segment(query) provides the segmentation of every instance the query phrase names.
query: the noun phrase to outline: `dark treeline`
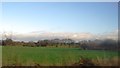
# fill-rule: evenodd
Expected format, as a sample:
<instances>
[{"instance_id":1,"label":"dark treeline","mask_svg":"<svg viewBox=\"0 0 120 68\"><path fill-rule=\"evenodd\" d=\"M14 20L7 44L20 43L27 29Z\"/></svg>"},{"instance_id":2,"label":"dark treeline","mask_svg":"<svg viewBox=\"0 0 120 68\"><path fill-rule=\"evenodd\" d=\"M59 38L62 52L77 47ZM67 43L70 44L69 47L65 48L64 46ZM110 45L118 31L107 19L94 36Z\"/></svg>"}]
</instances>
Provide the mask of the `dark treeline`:
<instances>
[{"instance_id":1,"label":"dark treeline","mask_svg":"<svg viewBox=\"0 0 120 68\"><path fill-rule=\"evenodd\" d=\"M27 42L21 41L14 41L11 39L7 38L6 40L1 40L0 44L2 44L2 46L21 46L36 47L70 47L68 48L73 47L80 48L86 50L120 50L119 42L120 43L120 42L116 41L116 40L109 39L103 40L89 40L77 41L77 42L71 39L58 39L46 40L48 39L44 40L39 40L36 42L31 41Z\"/></svg>"}]
</instances>

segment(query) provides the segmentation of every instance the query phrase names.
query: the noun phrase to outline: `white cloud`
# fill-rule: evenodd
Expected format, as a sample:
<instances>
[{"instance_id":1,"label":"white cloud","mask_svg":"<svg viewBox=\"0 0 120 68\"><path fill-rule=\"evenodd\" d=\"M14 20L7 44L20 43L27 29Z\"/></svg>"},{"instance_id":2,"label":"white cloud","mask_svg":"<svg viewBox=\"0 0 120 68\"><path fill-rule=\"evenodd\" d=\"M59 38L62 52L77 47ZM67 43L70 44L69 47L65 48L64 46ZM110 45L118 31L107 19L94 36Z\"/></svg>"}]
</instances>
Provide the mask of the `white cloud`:
<instances>
[{"instance_id":1,"label":"white cloud","mask_svg":"<svg viewBox=\"0 0 120 68\"><path fill-rule=\"evenodd\" d=\"M41 39L48 39L61 38L59 39L65 38L69 38L75 40L89 40L93 39L91 40L96 39L102 39L100 40L107 39L112 39L117 40L118 38L118 30L117 30L107 33L97 35L90 33L77 33L63 32L33 32L21 34L12 32L14 34L11 35L13 40L28 41L37 41ZM6 36L7 34L7 36L11 34L7 33Z\"/></svg>"},{"instance_id":2,"label":"white cloud","mask_svg":"<svg viewBox=\"0 0 120 68\"><path fill-rule=\"evenodd\" d=\"M118 30L116 30L111 32L110 32L99 36L100 39L109 39L118 40Z\"/></svg>"}]
</instances>

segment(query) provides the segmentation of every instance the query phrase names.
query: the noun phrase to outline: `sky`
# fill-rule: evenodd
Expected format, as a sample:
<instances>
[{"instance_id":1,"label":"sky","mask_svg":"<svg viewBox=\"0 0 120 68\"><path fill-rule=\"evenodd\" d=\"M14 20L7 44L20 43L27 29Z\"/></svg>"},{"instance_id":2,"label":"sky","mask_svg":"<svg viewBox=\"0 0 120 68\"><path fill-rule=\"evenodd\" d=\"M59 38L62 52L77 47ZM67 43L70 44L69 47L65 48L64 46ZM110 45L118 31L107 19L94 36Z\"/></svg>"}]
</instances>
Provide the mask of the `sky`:
<instances>
[{"instance_id":1,"label":"sky","mask_svg":"<svg viewBox=\"0 0 120 68\"><path fill-rule=\"evenodd\" d=\"M2 17L3 21L2 26L3 24L2 29L5 31L10 31L23 33L27 32L38 31L44 31L61 32L86 32L97 33L101 33L108 32L114 30L118 28L118 7L117 2L112 2L104 3L106 2L101 3L97 2L93 3L82 3L77 2L65 3L60 2L56 3L52 3L48 2L49 3L43 2L45 3L39 2L22 2L24 3L18 2L13 3L7 2L3 3L2 4L2 13L3 11Z\"/></svg>"},{"instance_id":2,"label":"sky","mask_svg":"<svg viewBox=\"0 0 120 68\"><path fill-rule=\"evenodd\" d=\"M118 2L120 0L0 0L3 2Z\"/></svg>"},{"instance_id":3,"label":"sky","mask_svg":"<svg viewBox=\"0 0 120 68\"><path fill-rule=\"evenodd\" d=\"M3 31L10 32L24 33L37 32L57 32L55 33L63 32L65 35L65 31L67 33L84 33L101 34L118 30L118 3L116 2L4 2L3 1L1 11L2 9L2 22L0 25L0 32Z\"/></svg>"}]
</instances>

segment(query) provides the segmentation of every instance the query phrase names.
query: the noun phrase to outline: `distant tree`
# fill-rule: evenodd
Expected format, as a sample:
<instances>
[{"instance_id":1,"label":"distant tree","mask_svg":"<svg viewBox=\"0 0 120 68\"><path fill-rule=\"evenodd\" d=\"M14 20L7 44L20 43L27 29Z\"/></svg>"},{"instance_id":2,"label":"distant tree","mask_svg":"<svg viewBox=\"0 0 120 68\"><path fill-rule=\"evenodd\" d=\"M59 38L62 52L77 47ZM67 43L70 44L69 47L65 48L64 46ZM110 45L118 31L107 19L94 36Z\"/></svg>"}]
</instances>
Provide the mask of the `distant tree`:
<instances>
[{"instance_id":1,"label":"distant tree","mask_svg":"<svg viewBox=\"0 0 120 68\"><path fill-rule=\"evenodd\" d=\"M13 43L12 39L6 38L6 40L2 40L2 44L3 46L6 45L10 45L8 46L13 45Z\"/></svg>"},{"instance_id":2,"label":"distant tree","mask_svg":"<svg viewBox=\"0 0 120 68\"><path fill-rule=\"evenodd\" d=\"M111 39L107 39L103 41L100 45L100 46L106 50L116 50L118 48L118 44L117 41Z\"/></svg>"},{"instance_id":3,"label":"distant tree","mask_svg":"<svg viewBox=\"0 0 120 68\"><path fill-rule=\"evenodd\" d=\"M13 32L9 33L4 32L2 35L2 45L13 45L12 34L12 33Z\"/></svg>"},{"instance_id":4,"label":"distant tree","mask_svg":"<svg viewBox=\"0 0 120 68\"><path fill-rule=\"evenodd\" d=\"M48 44L49 40L40 40L35 44L38 46L46 47Z\"/></svg>"},{"instance_id":5,"label":"distant tree","mask_svg":"<svg viewBox=\"0 0 120 68\"><path fill-rule=\"evenodd\" d=\"M28 44L30 47L34 47L35 45L36 44L32 41L29 41Z\"/></svg>"}]
</instances>

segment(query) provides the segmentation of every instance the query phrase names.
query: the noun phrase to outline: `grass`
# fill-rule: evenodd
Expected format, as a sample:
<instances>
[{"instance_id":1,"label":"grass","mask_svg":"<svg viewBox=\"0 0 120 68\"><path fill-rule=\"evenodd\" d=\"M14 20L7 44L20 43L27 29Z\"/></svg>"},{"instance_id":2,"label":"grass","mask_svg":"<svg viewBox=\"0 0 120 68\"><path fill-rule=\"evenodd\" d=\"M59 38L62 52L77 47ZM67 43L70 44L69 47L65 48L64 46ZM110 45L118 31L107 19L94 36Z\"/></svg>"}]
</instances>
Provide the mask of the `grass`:
<instances>
[{"instance_id":1,"label":"grass","mask_svg":"<svg viewBox=\"0 0 120 68\"><path fill-rule=\"evenodd\" d=\"M2 48L0 44L0 68L2 65Z\"/></svg>"},{"instance_id":2,"label":"grass","mask_svg":"<svg viewBox=\"0 0 120 68\"><path fill-rule=\"evenodd\" d=\"M118 53L113 51L108 51L92 50L82 50L79 48L57 48L41 47L14 47L16 46L12 47L6 46L7 47L2 47L2 51L3 55L2 53L3 66L7 66L16 65L21 66L19 65L28 66L33 66L38 64L44 66L69 66L77 62L79 62L79 61L81 58L81 56L85 58L92 59L93 62L96 63L96 66L99 61L99 64L102 60L102 62L105 61L101 59L110 59L118 56ZM102 63L101 64L102 66Z\"/></svg>"}]
</instances>

